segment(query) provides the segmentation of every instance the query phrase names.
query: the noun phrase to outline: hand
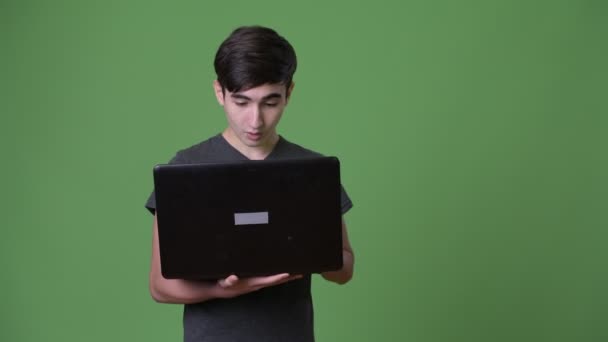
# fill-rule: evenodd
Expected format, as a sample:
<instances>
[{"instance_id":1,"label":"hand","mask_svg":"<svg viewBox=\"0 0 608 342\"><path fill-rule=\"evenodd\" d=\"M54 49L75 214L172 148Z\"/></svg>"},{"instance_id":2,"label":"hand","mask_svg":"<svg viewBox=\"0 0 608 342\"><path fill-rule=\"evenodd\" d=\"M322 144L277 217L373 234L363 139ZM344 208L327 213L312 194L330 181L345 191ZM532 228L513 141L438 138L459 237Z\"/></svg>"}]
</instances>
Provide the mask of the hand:
<instances>
[{"instance_id":1,"label":"hand","mask_svg":"<svg viewBox=\"0 0 608 342\"><path fill-rule=\"evenodd\" d=\"M242 295L251 292L259 290L266 287L274 286L288 282L297 279L302 278L302 275L292 275L285 273L281 274L262 277L253 277L240 279L235 275L231 275L224 279L219 279L217 282L217 297L222 298L230 298Z\"/></svg>"}]
</instances>

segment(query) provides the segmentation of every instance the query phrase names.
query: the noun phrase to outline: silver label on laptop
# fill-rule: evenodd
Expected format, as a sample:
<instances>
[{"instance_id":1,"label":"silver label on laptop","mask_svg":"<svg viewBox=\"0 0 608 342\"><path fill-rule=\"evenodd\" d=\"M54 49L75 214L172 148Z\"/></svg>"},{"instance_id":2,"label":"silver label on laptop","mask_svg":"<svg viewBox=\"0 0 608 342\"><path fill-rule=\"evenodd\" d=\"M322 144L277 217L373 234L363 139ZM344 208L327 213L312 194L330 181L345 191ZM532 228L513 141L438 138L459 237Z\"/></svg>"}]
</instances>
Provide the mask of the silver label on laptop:
<instances>
[{"instance_id":1,"label":"silver label on laptop","mask_svg":"<svg viewBox=\"0 0 608 342\"><path fill-rule=\"evenodd\" d=\"M251 212L249 213L235 213L234 216L235 225L248 225L265 224L269 224L269 212Z\"/></svg>"}]
</instances>

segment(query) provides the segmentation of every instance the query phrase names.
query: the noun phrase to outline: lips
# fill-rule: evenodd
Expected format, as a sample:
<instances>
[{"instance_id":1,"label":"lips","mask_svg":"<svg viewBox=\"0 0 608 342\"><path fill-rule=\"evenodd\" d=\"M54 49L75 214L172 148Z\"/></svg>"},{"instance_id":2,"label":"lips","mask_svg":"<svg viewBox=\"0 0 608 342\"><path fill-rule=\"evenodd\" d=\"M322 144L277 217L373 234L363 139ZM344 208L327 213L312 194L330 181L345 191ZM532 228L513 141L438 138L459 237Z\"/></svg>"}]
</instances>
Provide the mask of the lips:
<instances>
[{"instance_id":1,"label":"lips","mask_svg":"<svg viewBox=\"0 0 608 342\"><path fill-rule=\"evenodd\" d=\"M257 141L261 139L262 135L262 133L260 132L246 132L247 138L253 141Z\"/></svg>"}]
</instances>

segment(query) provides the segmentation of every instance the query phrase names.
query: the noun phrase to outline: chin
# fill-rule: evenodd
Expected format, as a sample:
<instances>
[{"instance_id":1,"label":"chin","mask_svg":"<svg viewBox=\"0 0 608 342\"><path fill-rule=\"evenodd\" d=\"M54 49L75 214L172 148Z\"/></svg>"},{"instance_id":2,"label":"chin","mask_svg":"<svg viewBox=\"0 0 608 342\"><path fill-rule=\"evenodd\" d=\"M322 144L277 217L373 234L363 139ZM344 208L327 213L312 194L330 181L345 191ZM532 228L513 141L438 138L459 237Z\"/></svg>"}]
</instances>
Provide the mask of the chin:
<instances>
[{"instance_id":1,"label":"chin","mask_svg":"<svg viewBox=\"0 0 608 342\"><path fill-rule=\"evenodd\" d=\"M264 137L263 137L259 140L255 141L248 139L246 137L241 140L246 146L252 147L256 147L263 146L267 141L268 140Z\"/></svg>"},{"instance_id":2,"label":"chin","mask_svg":"<svg viewBox=\"0 0 608 342\"><path fill-rule=\"evenodd\" d=\"M242 139L241 142L242 143L246 146L249 147L257 147L261 145L263 143L260 141L251 141L247 139Z\"/></svg>"}]
</instances>

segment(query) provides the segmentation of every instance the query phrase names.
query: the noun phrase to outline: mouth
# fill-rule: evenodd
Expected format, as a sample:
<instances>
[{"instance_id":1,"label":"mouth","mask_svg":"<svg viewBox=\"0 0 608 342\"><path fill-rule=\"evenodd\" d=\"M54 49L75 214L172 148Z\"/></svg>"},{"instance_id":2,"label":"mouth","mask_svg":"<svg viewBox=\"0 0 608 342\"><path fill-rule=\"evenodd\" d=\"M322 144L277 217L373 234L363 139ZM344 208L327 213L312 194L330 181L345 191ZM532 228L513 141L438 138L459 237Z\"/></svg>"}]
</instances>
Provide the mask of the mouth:
<instances>
[{"instance_id":1,"label":"mouth","mask_svg":"<svg viewBox=\"0 0 608 342\"><path fill-rule=\"evenodd\" d=\"M246 134L247 138L253 141L258 141L261 139L262 135L262 133L260 132L246 132Z\"/></svg>"}]
</instances>

